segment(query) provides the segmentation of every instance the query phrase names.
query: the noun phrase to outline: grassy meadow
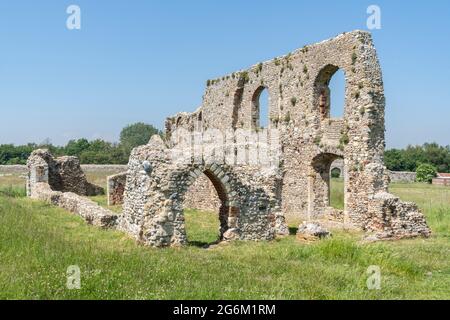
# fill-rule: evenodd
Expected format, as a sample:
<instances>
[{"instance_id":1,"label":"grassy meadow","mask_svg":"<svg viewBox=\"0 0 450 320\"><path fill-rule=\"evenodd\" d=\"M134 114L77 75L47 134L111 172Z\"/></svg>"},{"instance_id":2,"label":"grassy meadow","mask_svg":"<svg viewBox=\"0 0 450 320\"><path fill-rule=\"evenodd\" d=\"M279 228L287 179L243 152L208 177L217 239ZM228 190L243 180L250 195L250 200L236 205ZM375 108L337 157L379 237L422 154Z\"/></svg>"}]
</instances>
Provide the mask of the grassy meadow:
<instances>
[{"instance_id":1,"label":"grassy meadow","mask_svg":"<svg viewBox=\"0 0 450 320\"><path fill-rule=\"evenodd\" d=\"M187 231L190 245L184 248L155 249L141 246L120 231L107 231L86 225L82 219L61 209L24 197L23 181L10 177L0 177L0 299L450 299L450 188L418 184L392 184L391 191L406 200L417 202L424 212L433 231L431 239L419 239L391 242L363 243L361 233L345 233L334 229L332 239L311 243L300 242L293 235L270 242L238 242L216 245L205 250L204 245L217 239L218 219L214 213L186 210ZM381 290L367 290L367 267L377 265L381 270ZM70 265L79 265L81 272L81 289L68 290L66 272ZM332 180L332 203L337 207L342 206L342 181ZM95 197L94 201L106 206L105 197ZM298 221L292 220L289 225L294 231Z\"/></svg>"}]
</instances>

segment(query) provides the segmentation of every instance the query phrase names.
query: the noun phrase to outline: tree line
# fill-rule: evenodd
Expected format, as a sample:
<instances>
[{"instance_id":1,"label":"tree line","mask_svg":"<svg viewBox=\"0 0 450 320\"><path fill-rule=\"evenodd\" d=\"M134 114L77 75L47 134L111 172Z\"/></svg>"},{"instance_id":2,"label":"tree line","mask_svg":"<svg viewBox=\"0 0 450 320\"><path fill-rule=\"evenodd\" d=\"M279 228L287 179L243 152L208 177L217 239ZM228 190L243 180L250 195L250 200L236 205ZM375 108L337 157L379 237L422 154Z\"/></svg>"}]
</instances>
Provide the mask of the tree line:
<instances>
[{"instance_id":1,"label":"tree line","mask_svg":"<svg viewBox=\"0 0 450 320\"><path fill-rule=\"evenodd\" d=\"M129 125L122 129L119 143L113 143L98 139L90 141L86 139L71 140L64 146L56 146L47 141L40 144L32 143L16 146L12 144L8 144L0 145L0 165L6 165L25 164L32 151L40 148L49 150L56 157L65 155L72 156L77 156L82 164L127 164L132 149L138 146L147 144L150 138L155 134L162 135L162 132L151 125L143 123L137 123Z\"/></svg>"},{"instance_id":2,"label":"tree line","mask_svg":"<svg viewBox=\"0 0 450 320\"><path fill-rule=\"evenodd\" d=\"M441 146L436 143L426 143L420 146L409 146L404 149L392 149L385 151L385 164L388 169L394 171L407 171L416 172L418 167L422 164L425 164L433 166L437 172L446 173L450 173L450 146Z\"/></svg>"}]
</instances>

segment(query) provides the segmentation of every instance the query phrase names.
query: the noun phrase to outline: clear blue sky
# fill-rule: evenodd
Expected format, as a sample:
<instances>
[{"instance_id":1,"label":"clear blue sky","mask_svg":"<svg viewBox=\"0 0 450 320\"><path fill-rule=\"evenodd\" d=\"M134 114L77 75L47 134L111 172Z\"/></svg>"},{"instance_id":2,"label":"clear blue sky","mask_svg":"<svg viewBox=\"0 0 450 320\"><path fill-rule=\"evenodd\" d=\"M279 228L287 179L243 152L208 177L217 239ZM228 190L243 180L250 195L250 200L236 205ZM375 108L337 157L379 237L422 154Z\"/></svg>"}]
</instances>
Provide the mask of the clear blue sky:
<instances>
[{"instance_id":1,"label":"clear blue sky","mask_svg":"<svg viewBox=\"0 0 450 320\"><path fill-rule=\"evenodd\" d=\"M274 57L311 43L317 42L354 29L366 29L367 7L371 4L380 5L382 12L382 30L373 30L373 35L383 69L387 102L386 126L388 147L402 147L408 144L419 144L430 140L450 145L450 82L447 74L450 70L450 1L251 1L233 0L221 1L205 0L175 1L71 0L43 1L1 0L0 8L0 143L42 142L47 137L55 144L64 144L70 139L84 137L116 141L121 128L127 124L139 121L150 123L162 128L165 117L180 111L192 111L201 104L205 81ZM81 30L70 31L66 27L66 9L71 3L81 6Z\"/></svg>"}]
</instances>

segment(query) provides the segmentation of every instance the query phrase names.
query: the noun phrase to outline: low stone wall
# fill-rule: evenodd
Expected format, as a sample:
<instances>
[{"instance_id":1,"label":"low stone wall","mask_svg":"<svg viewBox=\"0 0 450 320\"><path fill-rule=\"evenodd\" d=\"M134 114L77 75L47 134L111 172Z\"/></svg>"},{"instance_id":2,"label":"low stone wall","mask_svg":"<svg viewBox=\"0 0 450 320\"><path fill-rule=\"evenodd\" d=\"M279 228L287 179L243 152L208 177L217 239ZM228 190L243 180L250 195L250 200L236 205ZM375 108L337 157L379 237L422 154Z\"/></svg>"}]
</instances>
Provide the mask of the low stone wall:
<instances>
[{"instance_id":1,"label":"low stone wall","mask_svg":"<svg viewBox=\"0 0 450 320\"><path fill-rule=\"evenodd\" d=\"M388 170L388 174L391 182L399 182L412 183L416 181L416 173L414 172L410 172L392 171Z\"/></svg>"},{"instance_id":2,"label":"low stone wall","mask_svg":"<svg viewBox=\"0 0 450 320\"><path fill-rule=\"evenodd\" d=\"M27 169L26 165L0 165L0 178L1 176L14 175L19 175L25 177L27 173Z\"/></svg>"},{"instance_id":3,"label":"low stone wall","mask_svg":"<svg viewBox=\"0 0 450 320\"><path fill-rule=\"evenodd\" d=\"M123 204L123 200L125 187L126 183L126 172L124 172L112 176L108 176L107 179L107 187L108 205L110 206Z\"/></svg>"},{"instance_id":4,"label":"low stone wall","mask_svg":"<svg viewBox=\"0 0 450 320\"><path fill-rule=\"evenodd\" d=\"M83 164L85 165L81 165L81 167L85 173L96 172L96 173L100 173L105 172L105 173L112 172L123 172L127 170L127 165L101 165Z\"/></svg>"},{"instance_id":5,"label":"low stone wall","mask_svg":"<svg viewBox=\"0 0 450 320\"><path fill-rule=\"evenodd\" d=\"M47 202L79 215L89 224L103 228L112 228L116 225L118 216L112 212L98 205L94 202L86 198L80 196L74 193L68 192L66 193L52 190L48 184L44 182L41 182L34 185L30 195L31 198Z\"/></svg>"}]
</instances>

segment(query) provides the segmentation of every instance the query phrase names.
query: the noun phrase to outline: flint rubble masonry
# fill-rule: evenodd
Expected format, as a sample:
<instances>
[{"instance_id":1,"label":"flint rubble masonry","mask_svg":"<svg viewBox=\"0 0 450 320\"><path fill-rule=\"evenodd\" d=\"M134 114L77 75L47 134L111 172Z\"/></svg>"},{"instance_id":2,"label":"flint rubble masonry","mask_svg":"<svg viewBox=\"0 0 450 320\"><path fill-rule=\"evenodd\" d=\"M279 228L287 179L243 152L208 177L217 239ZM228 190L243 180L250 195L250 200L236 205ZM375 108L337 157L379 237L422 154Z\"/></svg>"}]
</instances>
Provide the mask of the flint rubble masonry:
<instances>
[{"instance_id":1,"label":"flint rubble masonry","mask_svg":"<svg viewBox=\"0 0 450 320\"><path fill-rule=\"evenodd\" d=\"M381 238L398 238L430 235L430 231L420 210L412 204L403 202L388 193L388 174L383 165L384 141L384 117L385 101L381 71L371 36L368 32L354 31L320 43L309 45L288 54L207 82L207 86L202 105L193 113L180 113L166 120L166 142L154 137L147 146L136 148L130 158L124 197L124 213L119 227L134 235L139 241L154 246L182 245L186 243L183 206L199 206L217 210L221 222L220 237L251 240L271 239L278 234L288 233L284 218L285 214L297 215L309 221L333 217L347 227L362 229ZM225 136L229 130L259 130L259 96L265 88L269 93L269 129L277 129L280 134L281 152L279 165L268 170L257 165L229 165L225 160L213 164L206 156L181 165L172 161L169 153L181 143L175 138L178 131L202 134L210 129L219 130ZM345 177L345 210L340 212L330 207L330 166L337 159L342 159L342 170ZM344 118L330 118L331 105L329 84L331 78L338 69L344 70L346 79ZM149 172L143 171L144 160L152 164ZM226 175L226 184L221 178Z\"/></svg>"},{"instance_id":2,"label":"flint rubble masonry","mask_svg":"<svg viewBox=\"0 0 450 320\"><path fill-rule=\"evenodd\" d=\"M28 171L27 184L27 195L32 198L42 200L70 211L79 215L83 218L90 224L105 228L115 227L117 219L117 215L110 211L97 205L86 197L105 193L103 189L88 182L80 166L78 158L72 157L63 157L54 159L48 150L39 149L34 151L30 156L27 162Z\"/></svg>"}]
</instances>

